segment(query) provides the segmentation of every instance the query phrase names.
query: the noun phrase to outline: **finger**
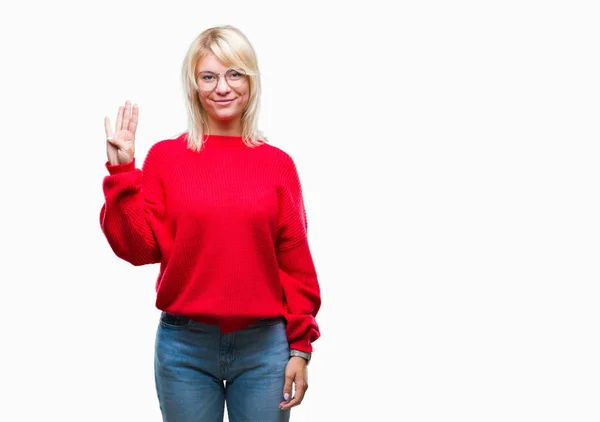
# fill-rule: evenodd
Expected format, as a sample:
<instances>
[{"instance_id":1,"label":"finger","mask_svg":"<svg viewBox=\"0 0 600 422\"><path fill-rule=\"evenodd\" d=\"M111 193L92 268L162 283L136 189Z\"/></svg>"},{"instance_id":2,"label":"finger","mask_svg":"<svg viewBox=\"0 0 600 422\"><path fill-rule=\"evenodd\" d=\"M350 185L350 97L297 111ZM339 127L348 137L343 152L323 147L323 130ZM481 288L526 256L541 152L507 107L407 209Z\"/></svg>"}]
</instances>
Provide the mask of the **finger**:
<instances>
[{"instance_id":1,"label":"finger","mask_svg":"<svg viewBox=\"0 0 600 422\"><path fill-rule=\"evenodd\" d=\"M131 119L129 125L129 131L135 136L138 124L139 108L137 104L134 104L133 106Z\"/></svg>"},{"instance_id":2,"label":"finger","mask_svg":"<svg viewBox=\"0 0 600 422\"><path fill-rule=\"evenodd\" d=\"M118 111L115 132L122 130L122 126L123 118L124 107L122 106L120 106Z\"/></svg>"},{"instance_id":3,"label":"finger","mask_svg":"<svg viewBox=\"0 0 600 422\"><path fill-rule=\"evenodd\" d=\"M308 387L308 385L304 383L299 382L295 384L295 393L293 398L288 402L284 402L280 404L280 408L283 410L291 408L299 405L302 401L304 397L306 391Z\"/></svg>"},{"instance_id":4,"label":"finger","mask_svg":"<svg viewBox=\"0 0 600 422\"><path fill-rule=\"evenodd\" d=\"M131 101L127 100L125 105L124 116L122 124L122 129L128 130L131 112Z\"/></svg>"},{"instance_id":5,"label":"finger","mask_svg":"<svg viewBox=\"0 0 600 422\"><path fill-rule=\"evenodd\" d=\"M113 137L113 133L111 128L110 125L110 120L108 116L107 115L104 119L104 123L106 136L107 139Z\"/></svg>"},{"instance_id":6,"label":"finger","mask_svg":"<svg viewBox=\"0 0 600 422\"><path fill-rule=\"evenodd\" d=\"M294 378L294 374L289 374L291 375L286 375L285 380L283 391L283 395L285 402L289 402L290 399L292 395L292 389Z\"/></svg>"}]
</instances>

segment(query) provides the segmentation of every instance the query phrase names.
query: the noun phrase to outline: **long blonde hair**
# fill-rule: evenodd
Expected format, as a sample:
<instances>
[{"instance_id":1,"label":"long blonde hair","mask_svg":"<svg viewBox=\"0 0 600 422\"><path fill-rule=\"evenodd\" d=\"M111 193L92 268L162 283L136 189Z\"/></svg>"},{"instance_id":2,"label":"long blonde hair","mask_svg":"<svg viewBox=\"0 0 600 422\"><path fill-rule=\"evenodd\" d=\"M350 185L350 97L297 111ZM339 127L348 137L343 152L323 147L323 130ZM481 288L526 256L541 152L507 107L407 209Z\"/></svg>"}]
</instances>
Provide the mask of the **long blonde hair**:
<instances>
[{"instance_id":1,"label":"long blonde hair","mask_svg":"<svg viewBox=\"0 0 600 422\"><path fill-rule=\"evenodd\" d=\"M202 147L204 134L208 134L208 123L206 113L198 98L198 88L195 73L197 63L205 56L212 52L226 67L237 66L242 67L248 74L248 81L250 94L248 104L242 114L242 137L245 144L252 147L265 143L266 139L258 128L258 118L260 105L261 87L259 70L255 50L246 36L238 29L230 25L222 25L209 28L201 32L191 44L182 65L182 79L188 115L187 147L194 151L199 151Z\"/></svg>"}]
</instances>

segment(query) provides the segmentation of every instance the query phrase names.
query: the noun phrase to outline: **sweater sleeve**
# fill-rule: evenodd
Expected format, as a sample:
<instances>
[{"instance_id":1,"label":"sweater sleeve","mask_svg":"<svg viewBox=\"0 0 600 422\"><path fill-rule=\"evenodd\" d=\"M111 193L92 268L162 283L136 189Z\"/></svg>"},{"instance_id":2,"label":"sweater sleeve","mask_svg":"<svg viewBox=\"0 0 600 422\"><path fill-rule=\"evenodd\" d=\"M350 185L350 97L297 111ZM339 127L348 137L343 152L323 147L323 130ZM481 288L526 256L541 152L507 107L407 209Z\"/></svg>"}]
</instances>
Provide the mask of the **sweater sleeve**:
<instances>
[{"instance_id":1,"label":"sweater sleeve","mask_svg":"<svg viewBox=\"0 0 600 422\"><path fill-rule=\"evenodd\" d=\"M135 167L135 158L131 163L120 165L111 165L107 162L105 166L110 174L103 179L103 188L105 200L100 212L100 226L111 248L118 257L136 266L161 262L163 256L160 245L165 246L167 238L163 223L165 214L163 189L157 171L160 157L157 156L156 145L149 150L141 170Z\"/></svg>"},{"instance_id":2,"label":"sweater sleeve","mask_svg":"<svg viewBox=\"0 0 600 422\"><path fill-rule=\"evenodd\" d=\"M280 205L277 238L277 255L280 275L285 301L285 317L287 321L287 336L290 348L306 352L312 352L312 343L320 337L320 331L315 318L321 305L320 289L307 238L307 222L301 185L294 162L290 158L283 175L283 182L278 195Z\"/></svg>"}]
</instances>

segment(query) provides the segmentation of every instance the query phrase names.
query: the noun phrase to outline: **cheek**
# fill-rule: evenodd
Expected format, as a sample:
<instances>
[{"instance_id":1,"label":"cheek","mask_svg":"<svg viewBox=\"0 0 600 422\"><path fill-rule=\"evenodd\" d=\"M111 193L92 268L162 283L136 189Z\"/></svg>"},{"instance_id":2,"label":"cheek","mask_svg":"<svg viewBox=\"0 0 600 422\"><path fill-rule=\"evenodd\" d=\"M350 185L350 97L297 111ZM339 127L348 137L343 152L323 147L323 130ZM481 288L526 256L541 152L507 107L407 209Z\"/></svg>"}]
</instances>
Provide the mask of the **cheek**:
<instances>
[{"instance_id":1,"label":"cheek","mask_svg":"<svg viewBox=\"0 0 600 422\"><path fill-rule=\"evenodd\" d=\"M198 94L198 98L200 102L200 103L205 110L209 105L206 98L201 94Z\"/></svg>"},{"instance_id":2,"label":"cheek","mask_svg":"<svg viewBox=\"0 0 600 422\"><path fill-rule=\"evenodd\" d=\"M247 106L249 102L250 97L250 93L249 92L245 92L240 102L240 105L242 109L245 109Z\"/></svg>"}]
</instances>

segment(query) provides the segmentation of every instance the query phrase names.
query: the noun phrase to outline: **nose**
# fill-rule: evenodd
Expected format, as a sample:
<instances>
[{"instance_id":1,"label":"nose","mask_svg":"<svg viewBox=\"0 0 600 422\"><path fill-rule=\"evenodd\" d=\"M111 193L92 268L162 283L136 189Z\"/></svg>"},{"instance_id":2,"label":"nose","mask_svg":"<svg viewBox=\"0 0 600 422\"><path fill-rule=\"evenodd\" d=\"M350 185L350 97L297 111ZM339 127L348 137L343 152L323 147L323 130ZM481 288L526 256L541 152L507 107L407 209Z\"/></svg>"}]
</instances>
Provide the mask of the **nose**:
<instances>
[{"instance_id":1,"label":"nose","mask_svg":"<svg viewBox=\"0 0 600 422\"><path fill-rule=\"evenodd\" d=\"M225 76L226 75L221 75L218 77L217 84L215 91L219 94L226 94L230 91L230 87L227 82Z\"/></svg>"}]
</instances>

